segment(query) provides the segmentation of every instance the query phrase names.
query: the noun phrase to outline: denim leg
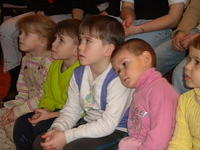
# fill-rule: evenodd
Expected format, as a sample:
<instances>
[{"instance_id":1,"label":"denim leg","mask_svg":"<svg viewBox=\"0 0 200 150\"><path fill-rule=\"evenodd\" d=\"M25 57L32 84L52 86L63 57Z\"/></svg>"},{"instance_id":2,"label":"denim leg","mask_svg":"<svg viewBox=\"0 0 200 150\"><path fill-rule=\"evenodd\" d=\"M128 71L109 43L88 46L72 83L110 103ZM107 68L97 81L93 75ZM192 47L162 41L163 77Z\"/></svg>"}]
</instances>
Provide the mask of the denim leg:
<instances>
[{"instance_id":1,"label":"denim leg","mask_svg":"<svg viewBox=\"0 0 200 150\"><path fill-rule=\"evenodd\" d=\"M172 83L177 90L177 91L181 93L181 94L188 91L188 90L192 90L191 89L186 87L184 81L184 67L186 63L186 58L182 60L176 67L173 72L172 77Z\"/></svg>"},{"instance_id":2,"label":"denim leg","mask_svg":"<svg viewBox=\"0 0 200 150\"><path fill-rule=\"evenodd\" d=\"M175 50L172 44L171 39L169 39L157 47L155 48L154 49L156 54L157 60L157 70L161 72L163 75L170 71L172 69L185 57L186 53L185 51L179 51Z\"/></svg>"}]
</instances>

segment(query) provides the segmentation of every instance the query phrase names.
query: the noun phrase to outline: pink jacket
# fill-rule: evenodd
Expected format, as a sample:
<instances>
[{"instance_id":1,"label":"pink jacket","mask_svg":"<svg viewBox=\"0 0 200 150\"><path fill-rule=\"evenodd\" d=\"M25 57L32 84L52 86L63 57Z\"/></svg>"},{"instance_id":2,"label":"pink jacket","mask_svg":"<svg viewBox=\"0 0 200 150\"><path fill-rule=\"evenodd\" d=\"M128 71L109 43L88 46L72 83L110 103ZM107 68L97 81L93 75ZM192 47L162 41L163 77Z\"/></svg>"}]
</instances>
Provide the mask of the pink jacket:
<instances>
[{"instance_id":1,"label":"pink jacket","mask_svg":"<svg viewBox=\"0 0 200 150\"><path fill-rule=\"evenodd\" d=\"M161 74L152 68L146 71L142 76L137 84L135 92L133 95L133 99L132 103L130 107L128 125L128 129L129 137L127 137L120 142L119 147L120 150L164 150L166 149L171 138L172 137L175 125L175 121L177 102L179 95L174 88L170 85L166 79L162 78Z\"/></svg>"}]
</instances>

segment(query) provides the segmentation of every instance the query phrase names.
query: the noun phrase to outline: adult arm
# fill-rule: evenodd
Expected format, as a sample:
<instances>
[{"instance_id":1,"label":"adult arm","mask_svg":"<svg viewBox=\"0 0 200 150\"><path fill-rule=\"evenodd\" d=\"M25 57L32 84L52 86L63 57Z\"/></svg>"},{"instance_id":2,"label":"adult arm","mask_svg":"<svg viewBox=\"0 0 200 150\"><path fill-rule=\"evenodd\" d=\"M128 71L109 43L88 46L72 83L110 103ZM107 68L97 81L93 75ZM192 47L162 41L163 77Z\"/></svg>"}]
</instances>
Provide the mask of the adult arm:
<instances>
[{"instance_id":1,"label":"adult arm","mask_svg":"<svg viewBox=\"0 0 200 150\"><path fill-rule=\"evenodd\" d=\"M137 34L147 32L155 31L164 29L168 29L176 27L180 20L182 16L184 10L185 4L182 2L178 3L174 3L169 6L170 8L168 14L152 20L143 24L136 26L133 25L126 29L127 36L128 35Z\"/></svg>"}]
</instances>

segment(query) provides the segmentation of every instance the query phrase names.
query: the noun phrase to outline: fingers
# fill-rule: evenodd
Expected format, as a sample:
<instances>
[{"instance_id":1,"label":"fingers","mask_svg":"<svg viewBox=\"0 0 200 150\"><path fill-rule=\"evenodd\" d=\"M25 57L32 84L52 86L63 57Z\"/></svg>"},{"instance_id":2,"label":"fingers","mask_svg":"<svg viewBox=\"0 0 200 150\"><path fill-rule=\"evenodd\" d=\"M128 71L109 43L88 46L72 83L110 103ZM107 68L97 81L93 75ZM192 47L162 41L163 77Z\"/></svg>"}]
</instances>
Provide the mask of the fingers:
<instances>
[{"instance_id":1,"label":"fingers","mask_svg":"<svg viewBox=\"0 0 200 150\"><path fill-rule=\"evenodd\" d=\"M53 132L55 132L55 130L51 130L47 132L40 137L47 139L46 138L50 137Z\"/></svg>"}]
</instances>

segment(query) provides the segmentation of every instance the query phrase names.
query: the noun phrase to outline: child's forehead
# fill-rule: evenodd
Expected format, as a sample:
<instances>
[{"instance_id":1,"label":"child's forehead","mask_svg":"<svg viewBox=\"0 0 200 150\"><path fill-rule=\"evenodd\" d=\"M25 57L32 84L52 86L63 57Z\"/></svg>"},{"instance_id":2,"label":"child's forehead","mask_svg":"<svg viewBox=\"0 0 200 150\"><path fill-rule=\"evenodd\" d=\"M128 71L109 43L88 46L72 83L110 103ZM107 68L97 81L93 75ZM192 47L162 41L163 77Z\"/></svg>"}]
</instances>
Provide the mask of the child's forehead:
<instances>
[{"instance_id":1,"label":"child's forehead","mask_svg":"<svg viewBox=\"0 0 200 150\"><path fill-rule=\"evenodd\" d=\"M101 39L98 37L96 37L98 36L90 33L82 33L78 35L82 38L96 39L99 40Z\"/></svg>"}]
</instances>

